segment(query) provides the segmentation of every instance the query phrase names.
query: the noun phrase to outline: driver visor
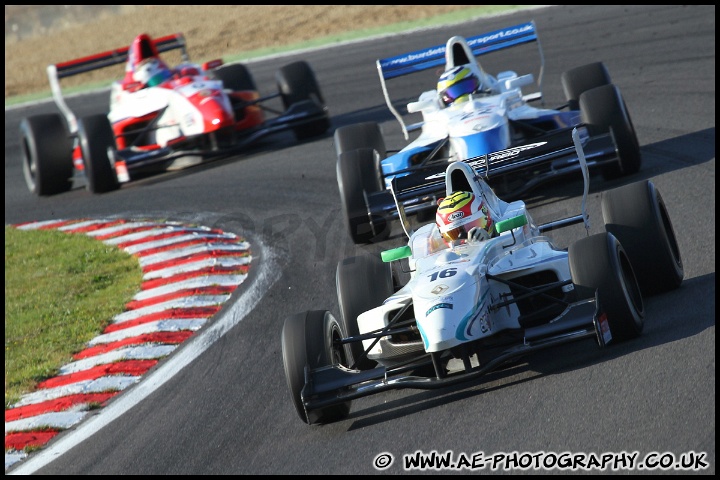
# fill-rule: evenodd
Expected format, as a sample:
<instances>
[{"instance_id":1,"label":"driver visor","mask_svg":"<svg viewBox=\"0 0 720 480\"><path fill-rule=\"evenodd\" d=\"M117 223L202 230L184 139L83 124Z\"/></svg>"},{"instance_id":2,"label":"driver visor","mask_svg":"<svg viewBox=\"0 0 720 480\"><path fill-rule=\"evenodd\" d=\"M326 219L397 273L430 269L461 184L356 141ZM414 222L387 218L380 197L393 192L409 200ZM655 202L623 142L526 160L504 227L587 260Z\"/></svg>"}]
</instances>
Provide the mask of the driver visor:
<instances>
[{"instance_id":1,"label":"driver visor","mask_svg":"<svg viewBox=\"0 0 720 480\"><path fill-rule=\"evenodd\" d=\"M468 230L465 225L461 225L442 233L442 235L446 241L451 242L459 240L466 240L468 237Z\"/></svg>"},{"instance_id":2,"label":"driver visor","mask_svg":"<svg viewBox=\"0 0 720 480\"><path fill-rule=\"evenodd\" d=\"M470 76L452 85L445 89L440 93L442 100L447 106L462 96L474 92L478 87L478 82L476 76Z\"/></svg>"}]
</instances>

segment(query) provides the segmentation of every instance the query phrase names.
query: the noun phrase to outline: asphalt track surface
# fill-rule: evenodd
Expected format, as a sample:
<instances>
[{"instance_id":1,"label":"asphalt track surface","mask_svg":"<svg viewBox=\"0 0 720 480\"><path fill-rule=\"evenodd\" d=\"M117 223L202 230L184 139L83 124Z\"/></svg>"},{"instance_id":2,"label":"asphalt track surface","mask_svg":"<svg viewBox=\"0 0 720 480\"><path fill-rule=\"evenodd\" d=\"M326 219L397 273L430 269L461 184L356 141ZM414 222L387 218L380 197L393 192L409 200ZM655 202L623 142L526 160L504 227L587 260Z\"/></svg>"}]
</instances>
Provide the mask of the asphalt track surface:
<instances>
[{"instance_id":1,"label":"asphalt track surface","mask_svg":"<svg viewBox=\"0 0 720 480\"><path fill-rule=\"evenodd\" d=\"M51 198L36 198L27 192L22 175L17 128L23 116L55 111L49 104L6 109L5 224L66 218L160 218L199 224L240 235L252 244L254 268L215 321L231 313L237 321L203 349L200 355L149 389L141 382L114 401L147 388L143 400L67 451L53 453L53 444L70 443L74 429L57 436L35 468L32 457L16 469L18 473L70 474L377 474L373 461L388 451L395 460L384 472L403 474L402 457L417 451L490 456L499 452L638 453L640 460L654 451L674 455L702 452L709 467L692 473L715 474L715 6L558 6L314 51L251 63L250 68L260 85L273 85L275 70L300 57L313 65L331 111L334 128L368 119L381 122L389 148L403 144L399 127L385 107L374 64L375 59L444 42L450 35L471 35L535 19L545 55L545 100L550 107L564 102L559 76L564 70L602 59L625 98L642 147L643 165L639 174L610 183L594 177L590 196L591 234L602 230L598 193L605 189L650 177L660 189L677 232L685 270L685 281L679 290L646 300L646 325L642 338L601 350L592 342L581 342L532 355L512 368L484 377L481 381L441 391L391 391L355 401L348 420L314 428L301 423L291 403L282 368L280 334L285 316L310 309L327 309L338 315L334 273L338 261L347 256L399 246L404 238L398 229L384 243L366 246L353 246L341 222L332 134L298 145L290 133L276 136L240 156L130 184L111 194L93 196L81 187ZM572 178L546 187L527 199L538 223L577 212L582 180ZM483 62L490 71L512 69L520 73L535 66L536 52L514 52L494 63ZM69 103L81 116L107 108L106 94L75 98ZM579 225L552 233L553 240L564 247L584 233ZM415 94L433 86L425 79L407 89ZM162 361L168 364L183 356L184 346ZM502 469L511 474L535 470Z\"/></svg>"}]
</instances>

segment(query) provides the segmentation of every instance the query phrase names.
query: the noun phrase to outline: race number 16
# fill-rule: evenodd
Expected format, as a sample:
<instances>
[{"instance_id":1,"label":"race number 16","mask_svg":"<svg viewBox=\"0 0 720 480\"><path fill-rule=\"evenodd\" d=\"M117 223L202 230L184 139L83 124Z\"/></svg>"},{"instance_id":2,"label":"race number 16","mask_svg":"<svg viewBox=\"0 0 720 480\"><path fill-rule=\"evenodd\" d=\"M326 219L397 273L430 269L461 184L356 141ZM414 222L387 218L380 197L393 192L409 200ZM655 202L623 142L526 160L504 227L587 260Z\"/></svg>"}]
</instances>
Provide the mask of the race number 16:
<instances>
[{"instance_id":1,"label":"race number 16","mask_svg":"<svg viewBox=\"0 0 720 480\"><path fill-rule=\"evenodd\" d=\"M438 272L434 272L433 274L429 275L430 279L430 283L438 279L439 278L447 278L455 275L457 272L456 273L457 267L452 267L454 268L449 268L442 270Z\"/></svg>"}]
</instances>

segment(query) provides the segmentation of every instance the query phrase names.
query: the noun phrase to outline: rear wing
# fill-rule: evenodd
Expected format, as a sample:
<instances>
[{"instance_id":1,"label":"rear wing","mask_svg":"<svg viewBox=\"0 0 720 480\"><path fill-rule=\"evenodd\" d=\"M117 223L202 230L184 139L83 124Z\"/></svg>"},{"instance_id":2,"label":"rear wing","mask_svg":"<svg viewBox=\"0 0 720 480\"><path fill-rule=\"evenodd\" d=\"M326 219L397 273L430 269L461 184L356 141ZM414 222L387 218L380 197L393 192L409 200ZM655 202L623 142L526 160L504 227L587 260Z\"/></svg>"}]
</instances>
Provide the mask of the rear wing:
<instances>
[{"instance_id":1,"label":"rear wing","mask_svg":"<svg viewBox=\"0 0 720 480\"><path fill-rule=\"evenodd\" d=\"M443 166L433 174L419 172L420 177L402 176L394 176L390 183L390 191L399 220L408 239L414 234L405 207L417 204L416 199L421 195L431 198L434 192L439 192L439 196L444 196L446 183L445 173L448 166ZM565 130L562 135L570 134L572 139L572 145L565 148L562 154L569 154L572 149L578 160L583 179L583 194L581 202L581 212L582 213L537 226L541 232L574 224L583 223L586 230L586 235L590 234L590 222L587 210L587 201L589 193L590 174L584 147L589 139L587 127L573 127L571 131ZM471 166L476 175L485 181L496 174L526 163L530 159L519 157L506 164L501 159L497 164L488 155L463 161ZM535 160L542 159L542 153ZM424 183L418 179L424 177Z\"/></svg>"},{"instance_id":2,"label":"rear wing","mask_svg":"<svg viewBox=\"0 0 720 480\"><path fill-rule=\"evenodd\" d=\"M408 139L408 130L401 116L392 104L386 82L388 80L434 68L445 64L446 45L439 45L432 47L407 53L392 57L375 60L385 100L388 107L401 125L405 138ZM531 98L542 98L542 81L544 69L544 58L534 21L531 21L465 39L475 57L512 47L533 42L537 42L540 59L540 69L537 82L540 91Z\"/></svg>"},{"instance_id":3,"label":"rear wing","mask_svg":"<svg viewBox=\"0 0 720 480\"><path fill-rule=\"evenodd\" d=\"M128 52L131 46L127 46L108 51L56 64L52 64L47 67L47 71L54 101L65 117L72 134L77 132L77 124L76 117L65 102L60 85L60 79L85 73L127 62ZM185 39L182 33L177 33L152 40L159 53L177 49L181 50L183 61L189 61Z\"/></svg>"}]
</instances>

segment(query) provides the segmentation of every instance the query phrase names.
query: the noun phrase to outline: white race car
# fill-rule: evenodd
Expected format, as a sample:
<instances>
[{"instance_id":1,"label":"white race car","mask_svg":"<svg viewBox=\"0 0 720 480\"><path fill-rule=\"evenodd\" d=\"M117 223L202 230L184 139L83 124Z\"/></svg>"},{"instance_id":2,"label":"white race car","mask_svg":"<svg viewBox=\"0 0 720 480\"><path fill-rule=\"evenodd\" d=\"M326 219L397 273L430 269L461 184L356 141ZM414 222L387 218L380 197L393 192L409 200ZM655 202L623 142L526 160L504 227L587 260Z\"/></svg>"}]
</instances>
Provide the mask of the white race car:
<instances>
[{"instance_id":1,"label":"white race car","mask_svg":"<svg viewBox=\"0 0 720 480\"><path fill-rule=\"evenodd\" d=\"M451 242L435 222L411 232L402 203L395 203L409 241L405 246L382 252L382 256L366 255L345 259L338 264L336 281L340 316L321 309L286 317L281 340L285 373L292 400L300 419L309 424L328 423L348 417L352 400L391 389L434 389L476 378L530 352L588 338L602 346L641 335L645 314L643 297L680 287L684 273L677 241L664 202L651 180L636 182L603 193L602 209L606 232L580 238L567 249L558 249L543 231L581 223L590 229L586 206L590 178L579 135L576 129L572 134L586 185L579 214L537 226L522 200L506 202L498 198L476 169L463 162L453 162L446 168L444 197L451 200L457 192L468 192L483 203L482 217L494 219L484 235ZM407 283L400 286L390 262L410 273Z\"/></svg>"},{"instance_id":2,"label":"white race car","mask_svg":"<svg viewBox=\"0 0 720 480\"><path fill-rule=\"evenodd\" d=\"M337 179L346 223L353 241L359 244L384 240L390 232L389 224L398 217L389 189L392 178L401 177L396 194L410 215L434 211L437 199L443 190L435 180L440 179L449 162L463 161L488 172L490 186L508 197L516 197L549 180L581 170L570 137L571 129L581 126L582 142L589 168L600 171L605 178L616 178L635 173L640 169L641 155L636 133L624 100L602 62L595 62L566 71L561 79L568 103L554 108L545 108L543 98L544 59L534 21L469 38L454 35L445 44L378 60L376 64L387 106L400 123L406 140L410 139L409 132L421 132L399 150L387 147L378 123L372 121L339 127L334 136L337 159ZM421 121L408 126L390 96L389 81L431 69L438 70L437 88L423 92L417 100L407 104L408 113L423 116ZM530 46L537 43L540 61L537 75L503 71L493 76L482 67L476 57L523 45ZM407 88L395 86L394 91L407 92ZM538 88L526 94L523 88Z\"/></svg>"}]
</instances>

